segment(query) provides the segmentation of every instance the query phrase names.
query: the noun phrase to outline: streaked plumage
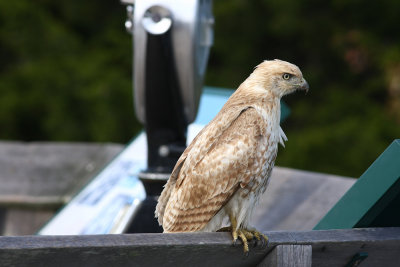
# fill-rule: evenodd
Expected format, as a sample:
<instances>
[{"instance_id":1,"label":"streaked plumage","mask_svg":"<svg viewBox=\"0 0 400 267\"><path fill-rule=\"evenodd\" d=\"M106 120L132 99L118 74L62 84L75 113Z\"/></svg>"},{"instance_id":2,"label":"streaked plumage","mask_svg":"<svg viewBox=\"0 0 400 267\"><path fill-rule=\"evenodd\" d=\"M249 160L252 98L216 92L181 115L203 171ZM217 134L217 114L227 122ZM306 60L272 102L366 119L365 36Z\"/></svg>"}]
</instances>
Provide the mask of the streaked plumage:
<instances>
[{"instance_id":1,"label":"streaked plumage","mask_svg":"<svg viewBox=\"0 0 400 267\"><path fill-rule=\"evenodd\" d=\"M266 189L278 150L278 143L283 144L287 139L279 124L280 120L280 101L281 97L298 89L309 89L298 66L280 60L265 61L257 66L253 73L246 79L229 99L217 115L196 137L180 157L158 201L155 213L165 232L215 231L226 225L230 225L229 216L233 217L237 222L237 229L248 229L252 212L258 201L259 197Z\"/></svg>"}]
</instances>

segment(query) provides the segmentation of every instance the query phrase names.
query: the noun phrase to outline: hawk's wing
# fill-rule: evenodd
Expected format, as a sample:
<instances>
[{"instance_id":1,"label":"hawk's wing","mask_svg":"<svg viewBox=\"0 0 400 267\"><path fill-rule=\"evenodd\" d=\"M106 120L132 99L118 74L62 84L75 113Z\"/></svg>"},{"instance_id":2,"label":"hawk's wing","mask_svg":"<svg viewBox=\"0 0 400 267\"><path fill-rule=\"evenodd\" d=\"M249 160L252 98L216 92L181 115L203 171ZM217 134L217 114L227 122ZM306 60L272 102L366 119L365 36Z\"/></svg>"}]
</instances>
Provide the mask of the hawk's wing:
<instances>
[{"instance_id":1,"label":"hawk's wing","mask_svg":"<svg viewBox=\"0 0 400 267\"><path fill-rule=\"evenodd\" d=\"M166 232L195 231L202 229L211 219L227 202L240 186L245 187L261 167L261 154L259 150L261 145L265 147L266 144L261 144L262 136L265 132L266 126L260 114L253 108L248 108L241 111L232 122L225 125L218 135L213 129L218 127L215 120L209 128L205 128L196 138L180 158L162 194L156 212Z\"/></svg>"}]
</instances>

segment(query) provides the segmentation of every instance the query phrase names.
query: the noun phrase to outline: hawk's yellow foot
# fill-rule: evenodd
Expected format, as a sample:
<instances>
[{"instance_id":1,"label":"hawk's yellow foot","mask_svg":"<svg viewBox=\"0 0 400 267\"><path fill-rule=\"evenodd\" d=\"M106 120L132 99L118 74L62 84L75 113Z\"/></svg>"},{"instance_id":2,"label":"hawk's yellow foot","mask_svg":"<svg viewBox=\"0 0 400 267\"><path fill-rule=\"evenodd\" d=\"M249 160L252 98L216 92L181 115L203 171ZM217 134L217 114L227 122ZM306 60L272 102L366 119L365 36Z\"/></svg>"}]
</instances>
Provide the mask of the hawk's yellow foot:
<instances>
[{"instance_id":1,"label":"hawk's yellow foot","mask_svg":"<svg viewBox=\"0 0 400 267\"><path fill-rule=\"evenodd\" d=\"M262 241L262 247L264 247L266 243L267 245L268 243L268 237L265 235L256 230L241 229L237 229L236 232L238 237L239 237L243 244L243 246L244 252L247 256L249 252L249 242L255 239L256 241L253 246L256 246L258 241ZM234 231L232 231L232 236L234 236ZM234 240L234 244L236 242L235 238Z\"/></svg>"},{"instance_id":2,"label":"hawk's yellow foot","mask_svg":"<svg viewBox=\"0 0 400 267\"><path fill-rule=\"evenodd\" d=\"M235 246L238 238L242 241L243 245L243 249L246 256L248 255L249 251L249 241L253 240L254 238L257 242L253 245L256 246L258 241L262 241L262 247L264 247L266 243L267 245L268 243L268 237L265 235L256 230L241 229L241 228L237 229L237 223L236 219L232 216L228 216L230 217L231 226L229 227L225 227L218 230L218 232L231 232L233 240L233 243Z\"/></svg>"},{"instance_id":3,"label":"hawk's yellow foot","mask_svg":"<svg viewBox=\"0 0 400 267\"><path fill-rule=\"evenodd\" d=\"M254 236L252 237L258 241L261 241L263 248L266 244L268 246L269 239L268 238L266 235L256 230L246 230L244 231L248 231L248 235ZM256 242L255 246L257 244Z\"/></svg>"}]
</instances>

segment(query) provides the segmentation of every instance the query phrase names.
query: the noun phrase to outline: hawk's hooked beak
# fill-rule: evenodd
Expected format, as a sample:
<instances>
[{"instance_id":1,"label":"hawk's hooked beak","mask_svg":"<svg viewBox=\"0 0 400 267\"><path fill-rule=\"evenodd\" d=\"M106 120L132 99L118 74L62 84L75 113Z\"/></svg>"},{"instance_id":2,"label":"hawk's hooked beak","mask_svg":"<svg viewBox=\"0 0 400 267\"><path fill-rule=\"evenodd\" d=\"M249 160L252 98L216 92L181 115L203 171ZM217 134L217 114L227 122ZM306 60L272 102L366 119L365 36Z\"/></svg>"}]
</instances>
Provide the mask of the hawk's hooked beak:
<instances>
[{"instance_id":1,"label":"hawk's hooked beak","mask_svg":"<svg viewBox=\"0 0 400 267\"><path fill-rule=\"evenodd\" d=\"M309 85L307 81L306 81L303 77L302 82L298 88L298 90L303 90L307 93L309 89Z\"/></svg>"}]
</instances>

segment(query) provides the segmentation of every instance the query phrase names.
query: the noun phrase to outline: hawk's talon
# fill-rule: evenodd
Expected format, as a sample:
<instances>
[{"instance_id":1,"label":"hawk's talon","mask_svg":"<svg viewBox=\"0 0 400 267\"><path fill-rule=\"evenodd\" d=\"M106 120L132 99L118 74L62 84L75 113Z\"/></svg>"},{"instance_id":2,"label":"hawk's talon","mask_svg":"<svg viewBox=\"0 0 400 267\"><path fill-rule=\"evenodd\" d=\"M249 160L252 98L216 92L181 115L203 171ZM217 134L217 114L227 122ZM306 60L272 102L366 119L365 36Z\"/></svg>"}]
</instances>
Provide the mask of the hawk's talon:
<instances>
[{"instance_id":1,"label":"hawk's talon","mask_svg":"<svg viewBox=\"0 0 400 267\"><path fill-rule=\"evenodd\" d=\"M243 244L243 250L245 254L248 253L249 253L248 241L246 237L245 232L247 230L238 229L238 235L241 240Z\"/></svg>"},{"instance_id":2,"label":"hawk's talon","mask_svg":"<svg viewBox=\"0 0 400 267\"><path fill-rule=\"evenodd\" d=\"M269 238L265 235L261 233L262 239L262 248L267 247L269 247Z\"/></svg>"},{"instance_id":3,"label":"hawk's talon","mask_svg":"<svg viewBox=\"0 0 400 267\"><path fill-rule=\"evenodd\" d=\"M266 246L268 249L269 245L269 238L266 242Z\"/></svg>"},{"instance_id":4,"label":"hawk's talon","mask_svg":"<svg viewBox=\"0 0 400 267\"><path fill-rule=\"evenodd\" d=\"M232 243L235 248L237 245L237 239L233 240L233 241Z\"/></svg>"},{"instance_id":5,"label":"hawk's talon","mask_svg":"<svg viewBox=\"0 0 400 267\"><path fill-rule=\"evenodd\" d=\"M254 239L255 237L255 236L252 231L247 230L245 229L240 230L243 232L247 240L250 241Z\"/></svg>"},{"instance_id":6,"label":"hawk's talon","mask_svg":"<svg viewBox=\"0 0 400 267\"><path fill-rule=\"evenodd\" d=\"M255 231L254 230L253 234L256 240L259 241L261 240L260 233L261 232Z\"/></svg>"},{"instance_id":7,"label":"hawk's talon","mask_svg":"<svg viewBox=\"0 0 400 267\"><path fill-rule=\"evenodd\" d=\"M265 242L267 241L263 238L261 242L262 242L262 248L264 248L268 243L269 242Z\"/></svg>"},{"instance_id":8,"label":"hawk's talon","mask_svg":"<svg viewBox=\"0 0 400 267\"><path fill-rule=\"evenodd\" d=\"M241 229L240 227L238 230L236 218L230 214L229 218L231 223L231 227L224 227L218 230L218 232L225 231L230 231L231 233L233 242L233 246L237 246L237 240L239 239L242 241L244 253L246 257L248 256L249 252L249 242L254 242L253 246L256 247L259 241L263 242L262 243L262 248L264 248L266 242L268 246L268 237L265 235L256 230Z\"/></svg>"},{"instance_id":9,"label":"hawk's talon","mask_svg":"<svg viewBox=\"0 0 400 267\"><path fill-rule=\"evenodd\" d=\"M242 229L242 230L246 236L247 240L250 241L255 241L254 243L254 247L256 247L259 243L257 242L261 242L261 248L263 248L266 246L268 246L268 243L269 241L267 236L256 230L250 230Z\"/></svg>"}]
</instances>

